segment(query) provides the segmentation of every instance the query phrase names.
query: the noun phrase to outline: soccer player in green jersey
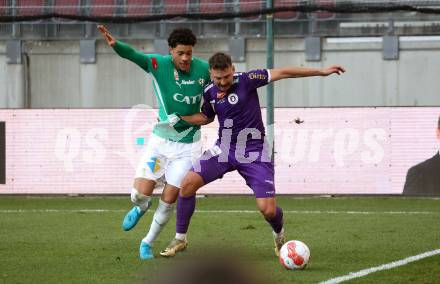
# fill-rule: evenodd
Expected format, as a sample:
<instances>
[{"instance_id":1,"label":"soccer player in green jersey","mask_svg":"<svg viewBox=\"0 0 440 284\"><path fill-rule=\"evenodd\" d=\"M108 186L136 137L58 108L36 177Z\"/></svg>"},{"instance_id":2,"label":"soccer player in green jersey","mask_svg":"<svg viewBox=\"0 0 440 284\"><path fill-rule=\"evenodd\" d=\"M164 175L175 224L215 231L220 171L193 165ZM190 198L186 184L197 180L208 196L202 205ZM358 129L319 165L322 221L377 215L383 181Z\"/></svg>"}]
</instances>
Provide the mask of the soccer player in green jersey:
<instances>
[{"instance_id":1,"label":"soccer player in green jersey","mask_svg":"<svg viewBox=\"0 0 440 284\"><path fill-rule=\"evenodd\" d=\"M168 42L170 54L165 56L154 54L145 54L122 42L115 39L102 24L97 27L108 43L118 55L133 62L153 77L153 88L159 105L158 122L155 126L144 153L137 168L133 187L131 193L131 200L134 206L125 216L122 226L125 231L131 230L151 205L151 196L158 180L165 176L166 183L148 233L141 241L139 252L141 259L150 259L154 257L151 247L153 242L172 215L174 204L177 198L181 182L192 165L192 161L201 156L201 148L199 127L195 127L180 119L179 117L198 113L200 109L204 85L209 81L208 62L192 56L196 38L190 29L183 28L174 30L168 38Z\"/></svg>"}]
</instances>

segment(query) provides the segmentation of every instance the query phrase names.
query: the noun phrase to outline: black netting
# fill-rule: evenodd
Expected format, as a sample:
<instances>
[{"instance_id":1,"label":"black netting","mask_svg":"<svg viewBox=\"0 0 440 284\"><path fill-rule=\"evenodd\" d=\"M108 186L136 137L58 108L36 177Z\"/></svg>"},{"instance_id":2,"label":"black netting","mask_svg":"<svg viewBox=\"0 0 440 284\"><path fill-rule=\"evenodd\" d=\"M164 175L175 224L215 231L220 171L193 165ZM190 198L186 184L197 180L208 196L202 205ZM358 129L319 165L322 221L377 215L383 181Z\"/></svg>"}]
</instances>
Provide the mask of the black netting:
<instances>
[{"instance_id":1,"label":"black netting","mask_svg":"<svg viewBox=\"0 0 440 284\"><path fill-rule=\"evenodd\" d=\"M424 1L385 1L307 0L273 0L273 8L266 8L266 1L238 0L111 0L0 0L0 22L12 22L35 21L54 19L61 19L107 23L123 23L146 22L165 20L170 20L175 18L195 20L211 20L240 18L244 20L249 20L262 18L268 14L274 14L274 17L280 20L286 19L291 20L296 18L301 13L315 13L317 19L330 19L337 14L412 12L428 14L440 14L440 0Z\"/></svg>"}]
</instances>

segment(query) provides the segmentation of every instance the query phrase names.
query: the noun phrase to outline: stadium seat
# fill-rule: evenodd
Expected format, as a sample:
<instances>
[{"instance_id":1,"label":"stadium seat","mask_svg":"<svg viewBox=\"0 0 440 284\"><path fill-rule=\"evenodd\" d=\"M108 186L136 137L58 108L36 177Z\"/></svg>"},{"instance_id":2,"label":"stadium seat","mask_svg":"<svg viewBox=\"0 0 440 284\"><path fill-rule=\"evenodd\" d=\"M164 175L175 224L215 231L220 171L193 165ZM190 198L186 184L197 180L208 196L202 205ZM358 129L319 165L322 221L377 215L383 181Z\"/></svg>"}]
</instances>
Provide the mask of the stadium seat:
<instances>
[{"instance_id":1,"label":"stadium seat","mask_svg":"<svg viewBox=\"0 0 440 284\"><path fill-rule=\"evenodd\" d=\"M16 3L17 8L16 9L16 15L20 16L24 16L41 15L43 11L44 4L44 0L18 0Z\"/></svg>"},{"instance_id":2,"label":"stadium seat","mask_svg":"<svg viewBox=\"0 0 440 284\"><path fill-rule=\"evenodd\" d=\"M6 0L0 0L0 15L4 15L7 14L7 9L6 7L7 5L8 7L7 2Z\"/></svg>"},{"instance_id":3,"label":"stadium seat","mask_svg":"<svg viewBox=\"0 0 440 284\"><path fill-rule=\"evenodd\" d=\"M93 16L112 16L115 14L116 6L116 0L91 0L90 3L90 15Z\"/></svg>"},{"instance_id":4,"label":"stadium seat","mask_svg":"<svg viewBox=\"0 0 440 284\"><path fill-rule=\"evenodd\" d=\"M263 8L264 8L262 2L257 0L241 0L240 3L240 12L246 12L255 10L259 10ZM257 15L257 16L246 17L241 19L241 20L248 21L254 21L258 20L262 18L261 15Z\"/></svg>"},{"instance_id":5,"label":"stadium seat","mask_svg":"<svg viewBox=\"0 0 440 284\"><path fill-rule=\"evenodd\" d=\"M226 11L225 6L225 1L223 0L214 0L210 1L206 0L200 0L199 3L199 12L202 13L221 13Z\"/></svg>"},{"instance_id":6,"label":"stadium seat","mask_svg":"<svg viewBox=\"0 0 440 284\"><path fill-rule=\"evenodd\" d=\"M300 13L292 11L287 11L289 12L283 12L275 13L273 18L277 21L289 21L294 20L298 18ZM298 0L275 0L274 3L274 7L288 7L293 6L298 4Z\"/></svg>"},{"instance_id":7,"label":"stadium seat","mask_svg":"<svg viewBox=\"0 0 440 284\"><path fill-rule=\"evenodd\" d=\"M126 6L127 4L126 11L126 15L129 16L146 16L151 15L152 11L152 4L153 6L152 0L126 0Z\"/></svg>"},{"instance_id":8,"label":"stadium seat","mask_svg":"<svg viewBox=\"0 0 440 284\"><path fill-rule=\"evenodd\" d=\"M54 7L53 9L54 13L61 14L75 15L78 14L80 4L81 0L54 0Z\"/></svg>"},{"instance_id":9,"label":"stadium seat","mask_svg":"<svg viewBox=\"0 0 440 284\"><path fill-rule=\"evenodd\" d=\"M187 0L163 0L164 10L163 8L163 13L166 14L187 14L188 2Z\"/></svg>"}]
</instances>

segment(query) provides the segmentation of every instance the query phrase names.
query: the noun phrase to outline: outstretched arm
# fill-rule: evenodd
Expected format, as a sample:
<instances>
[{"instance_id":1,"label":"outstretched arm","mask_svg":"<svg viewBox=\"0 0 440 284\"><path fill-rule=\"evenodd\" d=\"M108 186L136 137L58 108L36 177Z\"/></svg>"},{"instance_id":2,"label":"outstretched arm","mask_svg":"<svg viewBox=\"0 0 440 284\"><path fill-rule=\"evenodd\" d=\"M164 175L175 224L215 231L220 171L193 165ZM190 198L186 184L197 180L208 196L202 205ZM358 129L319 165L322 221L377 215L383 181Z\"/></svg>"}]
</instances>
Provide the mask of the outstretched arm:
<instances>
[{"instance_id":1,"label":"outstretched arm","mask_svg":"<svg viewBox=\"0 0 440 284\"><path fill-rule=\"evenodd\" d=\"M104 25L98 25L97 27L107 42L108 45L112 47L118 55L131 61L135 63L144 70L148 72L148 61L149 59L147 55L135 49L129 45L115 39L106 28Z\"/></svg>"},{"instance_id":2,"label":"outstretched arm","mask_svg":"<svg viewBox=\"0 0 440 284\"><path fill-rule=\"evenodd\" d=\"M186 116L181 116L181 119L193 125L205 125L211 123L214 119L215 118L210 118L205 115L204 113L200 112L192 115Z\"/></svg>"},{"instance_id":3,"label":"outstretched arm","mask_svg":"<svg viewBox=\"0 0 440 284\"><path fill-rule=\"evenodd\" d=\"M336 65L332 65L332 66L325 68L320 69L316 68L298 67L291 67L271 69L270 72L271 78L271 82L287 78L307 77L314 76L327 76L335 73L339 75L345 72L345 70L342 66Z\"/></svg>"},{"instance_id":4,"label":"outstretched arm","mask_svg":"<svg viewBox=\"0 0 440 284\"><path fill-rule=\"evenodd\" d=\"M116 40L110 33L106 28L104 25L98 25L97 28L99 30L106 40L108 45L112 47L116 44Z\"/></svg>"}]
</instances>

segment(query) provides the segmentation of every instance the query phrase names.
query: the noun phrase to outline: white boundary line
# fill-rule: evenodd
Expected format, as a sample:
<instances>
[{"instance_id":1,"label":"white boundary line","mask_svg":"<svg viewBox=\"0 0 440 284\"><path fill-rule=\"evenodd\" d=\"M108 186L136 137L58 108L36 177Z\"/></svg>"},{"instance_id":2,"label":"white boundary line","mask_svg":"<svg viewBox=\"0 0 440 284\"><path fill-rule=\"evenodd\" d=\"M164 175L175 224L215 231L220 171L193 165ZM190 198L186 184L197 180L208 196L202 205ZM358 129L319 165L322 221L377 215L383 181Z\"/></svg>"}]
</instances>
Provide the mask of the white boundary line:
<instances>
[{"instance_id":1,"label":"white boundary line","mask_svg":"<svg viewBox=\"0 0 440 284\"><path fill-rule=\"evenodd\" d=\"M400 215L398 214L409 215L423 215L436 214L440 214L440 212L424 211L366 211L337 211L331 210L327 211L323 210L283 210L283 213L304 214L355 214L364 215L387 214L393 214ZM251 210L196 210L196 212L205 213L259 213L259 211Z\"/></svg>"},{"instance_id":2,"label":"white boundary line","mask_svg":"<svg viewBox=\"0 0 440 284\"><path fill-rule=\"evenodd\" d=\"M355 278L359 278L378 271L387 270L391 269L396 267L405 265L411 262L414 262L424 258L430 257L435 255L440 254L440 249L430 251L426 252L413 256L408 257L404 259L385 264L375 267L365 269L355 272L350 272L349 274L335 278L330 279L319 283L320 284L334 284L339 283L350 280Z\"/></svg>"},{"instance_id":3,"label":"white boundary line","mask_svg":"<svg viewBox=\"0 0 440 284\"><path fill-rule=\"evenodd\" d=\"M329 210L331 211L319 210L312 211L308 210L284 210L283 213L294 214L342 214L365 215L431 215L440 214L440 212L432 211L337 211ZM125 212L128 210L122 209L2 209L0 213L102 213L121 212ZM194 212L201 213L229 213L248 214L252 214L259 213L259 211L253 210L197 210Z\"/></svg>"},{"instance_id":4,"label":"white boundary line","mask_svg":"<svg viewBox=\"0 0 440 284\"><path fill-rule=\"evenodd\" d=\"M129 210L125 210L99 209L14 209L6 210L8 209L4 210L0 210L0 213L99 213L124 212Z\"/></svg>"}]
</instances>

